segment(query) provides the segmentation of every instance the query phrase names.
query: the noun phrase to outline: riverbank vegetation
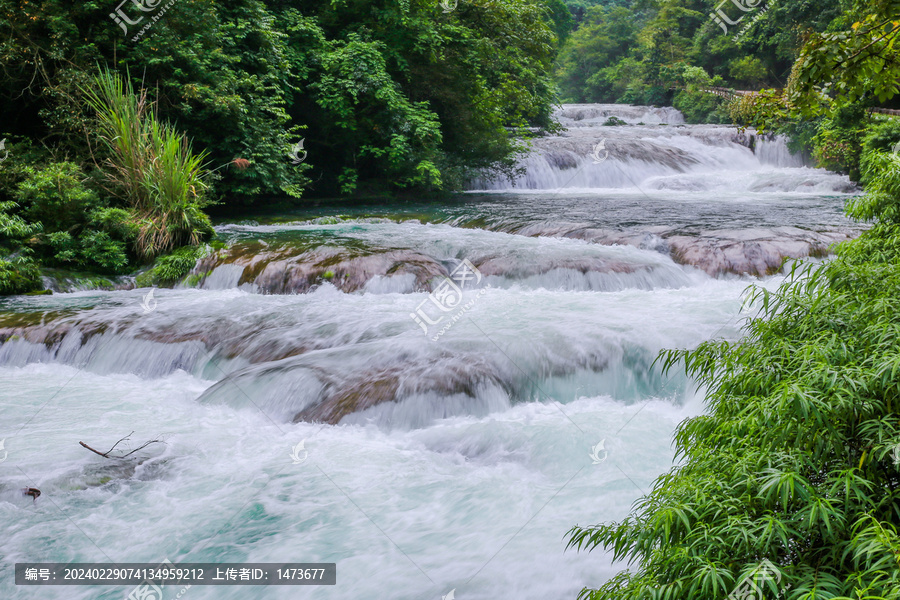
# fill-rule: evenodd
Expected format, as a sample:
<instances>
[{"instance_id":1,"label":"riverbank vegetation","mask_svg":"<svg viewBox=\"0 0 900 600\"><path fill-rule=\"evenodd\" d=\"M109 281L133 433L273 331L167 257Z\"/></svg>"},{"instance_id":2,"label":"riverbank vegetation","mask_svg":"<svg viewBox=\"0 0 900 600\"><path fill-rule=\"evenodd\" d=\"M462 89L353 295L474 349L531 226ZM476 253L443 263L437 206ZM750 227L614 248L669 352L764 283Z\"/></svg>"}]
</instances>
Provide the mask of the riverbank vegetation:
<instances>
[{"instance_id":1,"label":"riverbank vegetation","mask_svg":"<svg viewBox=\"0 0 900 600\"><path fill-rule=\"evenodd\" d=\"M856 240L838 245L836 257L826 263L794 267L778 292L756 291L753 304L760 310L738 342L710 341L693 350L669 351L661 356L667 369L684 367L707 391L707 412L680 424L675 439L678 466L659 478L624 521L572 529L569 546L582 550L604 548L633 567L595 590L584 590L580 597L594 600L726 598L730 596L794 599L900 599L900 327L895 307L900 301L900 133L896 120L867 115L864 104L895 97L900 66L900 49L893 46L900 30L900 2L890 1L854 5L857 20L846 21L845 29L809 35L792 69L788 89L746 97L733 107L733 114L744 122L771 131L793 132L810 140L822 160L855 173L867 192L848 206L849 215L873 225Z\"/></svg>"},{"instance_id":2,"label":"riverbank vegetation","mask_svg":"<svg viewBox=\"0 0 900 600\"><path fill-rule=\"evenodd\" d=\"M491 0L469 2L410 0L275 2L240 0L223 4L199 0L178 0L161 10L159 2L113 4L0 1L0 176L0 293L19 293L39 288L37 265L112 274L132 272L162 252L198 243L211 232L205 212L226 213L312 197L426 195L455 190L473 169L511 170L524 143L508 133L510 128L550 128L555 92L551 70L559 42L571 30L571 17L561 0Z\"/></svg>"},{"instance_id":3,"label":"riverbank vegetation","mask_svg":"<svg viewBox=\"0 0 900 600\"><path fill-rule=\"evenodd\" d=\"M809 71L811 86L835 73L868 69L868 74L879 79L882 92L896 83L892 68L877 69L876 48L890 44L897 33L874 15L899 15L890 0L865 3L824 0L820 2L763 2L758 0L727 2L696 0L567 0L579 24L561 49L556 69L562 101L672 105L685 113L688 122L733 122L723 99L699 91L703 87L720 86L744 90L783 89L789 86L792 72L802 52L824 52L821 71ZM900 108L899 103L874 88L865 96L845 98L864 107L877 106ZM846 53L830 53L829 49L842 46ZM866 45L881 36L885 39L871 46ZM838 80L836 91L843 91Z\"/></svg>"}]
</instances>

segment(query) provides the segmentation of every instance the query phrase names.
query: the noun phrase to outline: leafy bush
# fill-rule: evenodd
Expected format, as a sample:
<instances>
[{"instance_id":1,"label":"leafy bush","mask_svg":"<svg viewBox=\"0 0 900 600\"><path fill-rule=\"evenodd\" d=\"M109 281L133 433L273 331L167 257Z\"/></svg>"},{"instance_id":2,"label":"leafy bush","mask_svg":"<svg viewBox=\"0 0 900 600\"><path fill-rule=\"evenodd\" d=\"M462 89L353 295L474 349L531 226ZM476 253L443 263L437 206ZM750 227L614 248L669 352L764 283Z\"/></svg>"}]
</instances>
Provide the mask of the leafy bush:
<instances>
[{"instance_id":1,"label":"leafy bush","mask_svg":"<svg viewBox=\"0 0 900 600\"><path fill-rule=\"evenodd\" d=\"M876 151L864 158L869 193L850 207L852 216L876 221L859 239L840 245L835 261L794 268L778 291L756 290L755 299L762 312L746 326L744 338L737 342L709 341L690 351L669 351L662 354L667 369L682 361L688 373L708 389L706 414L684 421L674 436L680 464L657 480L651 492L635 504L635 513L621 522L571 529L569 545L580 549L609 548L615 559L637 564L635 572L622 572L597 590L583 590L581 598L617 600L724 598L767 559L778 571L764 586L774 599L780 590L788 600L900 599L900 440L900 317L895 308L900 302L900 156Z\"/></svg>"},{"instance_id":2,"label":"leafy bush","mask_svg":"<svg viewBox=\"0 0 900 600\"><path fill-rule=\"evenodd\" d=\"M26 167L25 172L26 178L18 186L16 193L16 200L24 209L23 214L28 220L41 222L47 231L59 231L68 229L74 224L83 221L84 215L100 202L97 193L84 185L84 175L78 166L70 162L51 162L43 168Z\"/></svg>"},{"instance_id":3,"label":"leafy bush","mask_svg":"<svg viewBox=\"0 0 900 600\"><path fill-rule=\"evenodd\" d=\"M738 84L755 88L760 85L765 81L767 75L765 66L759 58L751 56L745 56L734 60L729 63L729 74L734 81Z\"/></svg>"},{"instance_id":4,"label":"leafy bush","mask_svg":"<svg viewBox=\"0 0 900 600\"><path fill-rule=\"evenodd\" d=\"M14 202L0 202L0 295L26 293L40 288L40 272L31 257L32 250L24 245L41 229L39 224L29 224L21 216L11 213L19 206Z\"/></svg>"},{"instance_id":5,"label":"leafy bush","mask_svg":"<svg viewBox=\"0 0 900 600\"><path fill-rule=\"evenodd\" d=\"M86 185L85 175L77 165L69 162L52 162L41 168L27 167L23 170L24 178L18 185L15 194L22 217L41 233L36 235L31 243L43 263L53 266L92 269L115 274L125 272L130 262L126 244L135 236L132 214L125 210L105 207L97 192Z\"/></svg>"},{"instance_id":6,"label":"leafy bush","mask_svg":"<svg viewBox=\"0 0 900 600\"><path fill-rule=\"evenodd\" d=\"M40 226L28 223L20 216L11 212L19 207L15 202L0 202L0 249L5 248L10 252L10 248L21 246L22 240L40 231Z\"/></svg>"},{"instance_id":7,"label":"leafy bush","mask_svg":"<svg viewBox=\"0 0 900 600\"><path fill-rule=\"evenodd\" d=\"M863 144L863 152L880 151L892 151L900 141L900 119L892 118L880 118L880 120L876 121L865 136Z\"/></svg>"},{"instance_id":8,"label":"leafy bush","mask_svg":"<svg viewBox=\"0 0 900 600\"><path fill-rule=\"evenodd\" d=\"M177 249L170 254L158 257L152 268L138 277L137 284L142 287L158 284L173 284L187 276L196 264L197 260L204 257L211 249L208 245L202 246L185 246Z\"/></svg>"},{"instance_id":9,"label":"leafy bush","mask_svg":"<svg viewBox=\"0 0 900 600\"><path fill-rule=\"evenodd\" d=\"M197 244L212 233L211 223L202 209L208 205L206 174L203 168L204 153L194 155L187 139L171 127L158 120L144 89L136 94L130 82L104 69L94 79L94 87L81 90L97 113L99 136L110 155L107 174L114 190L127 200L136 217L137 225L135 251L141 258L151 258L185 244Z\"/></svg>"},{"instance_id":10,"label":"leafy bush","mask_svg":"<svg viewBox=\"0 0 900 600\"><path fill-rule=\"evenodd\" d=\"M0 295L15 294L22 294L37 290L41 288L40 272L36 264L30 257L19 255L4 259L0 258Z\"/></svg>"},{"instance_id":11,"label":"leafy bush","mask_svg":"<svg viewBox=\"0 0 900 600\"><path fill-rule=\"evenodd\" d=\"M820 167L849 174L852 180L858 181L860 177L860 161L862 149L862 142L865 132L865 122L866 112L864 107L858 104L840 106L833 111L829 117L822 120L820 124L818 133L814 139L814 155Z\"/></svg>"},{"instance_id":12,"label":"leafy bush","mask_svg":"<svg viewBox=\"0 0 900 600\"><path fill-rule=\"evenodd\" d=\"M675 95L673 106L683 113L686 123L726 123L730 120L728 116L724 99L714 94L698 91L681 90Z\"/></svg>"}]
</instances>

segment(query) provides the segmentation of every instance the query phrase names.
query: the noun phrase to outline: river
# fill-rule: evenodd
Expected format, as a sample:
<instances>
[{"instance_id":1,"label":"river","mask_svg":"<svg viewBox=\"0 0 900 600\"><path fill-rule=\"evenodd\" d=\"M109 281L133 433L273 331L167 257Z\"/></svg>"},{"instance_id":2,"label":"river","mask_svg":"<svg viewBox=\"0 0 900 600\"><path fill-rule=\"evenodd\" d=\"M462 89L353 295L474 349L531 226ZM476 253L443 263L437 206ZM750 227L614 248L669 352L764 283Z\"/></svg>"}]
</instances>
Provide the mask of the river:
<instances>
[{"instance_id":1,"label":"river","mask_svg":"<svg viewBox=\"0 0 900 600\"><path fill-rule=\"evenodd\" d=\"M681 420L703 412L702 394L677 373L665 378L652 363L660 349L692 347L712 337L735 339L740 332L742 295L750 284L776 289L782 259L826 255L829 246L859 231L842 213L844 201L856 190L845 177L804 166L783 144L725 126L687 125L675 109L567 104L558 113L566 132L538 139L515 179L476 179L470 192L440 204L328 205L216 227L226 245L198 262L189 284L170 289L91 290L0 299L0 556L0 592L4 598L119 599L132 587L26 587L13 585L13 562L336 562L336 586L167 588L166 598L436 600L453 592L458 600L573 599L583 586L597 586L622 568L603 553L565 552L565 534L570 527L625 518L631 506L673 462L672 434ZM78 443L105 450L129 433L116 452L159 439L125 459L103 459ZM25 486L42 490L38 499L22 495ZM603 126L612 115L629 125Z\"/></svg>"}]
</instances>

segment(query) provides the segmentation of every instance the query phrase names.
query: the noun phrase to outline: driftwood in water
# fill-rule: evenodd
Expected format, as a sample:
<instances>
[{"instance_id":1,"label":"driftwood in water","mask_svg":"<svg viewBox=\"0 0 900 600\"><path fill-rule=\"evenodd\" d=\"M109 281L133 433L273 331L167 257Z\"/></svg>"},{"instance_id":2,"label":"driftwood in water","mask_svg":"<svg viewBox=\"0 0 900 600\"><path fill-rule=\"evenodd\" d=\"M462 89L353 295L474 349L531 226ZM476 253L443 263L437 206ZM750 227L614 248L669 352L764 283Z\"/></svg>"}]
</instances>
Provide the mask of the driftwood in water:
<instances>
[{"instance_id":1,"label":"driftwood in water","mask_svg":"<svg viewBox=\"0 0 900 600\"><path fill-rule=\"evenodd\" d=\"M108 451L104 452L99 451L93 448L81 441L78 443L85 448L97 454L106 458L124 458L154 443L162 443L162 441L157 439L151 440L143 444L137 448L125 454L117 455L110 455L120 443L128 439L134 432L133 430L131 433L117 441Z\"/></svg>"}]
</instances>

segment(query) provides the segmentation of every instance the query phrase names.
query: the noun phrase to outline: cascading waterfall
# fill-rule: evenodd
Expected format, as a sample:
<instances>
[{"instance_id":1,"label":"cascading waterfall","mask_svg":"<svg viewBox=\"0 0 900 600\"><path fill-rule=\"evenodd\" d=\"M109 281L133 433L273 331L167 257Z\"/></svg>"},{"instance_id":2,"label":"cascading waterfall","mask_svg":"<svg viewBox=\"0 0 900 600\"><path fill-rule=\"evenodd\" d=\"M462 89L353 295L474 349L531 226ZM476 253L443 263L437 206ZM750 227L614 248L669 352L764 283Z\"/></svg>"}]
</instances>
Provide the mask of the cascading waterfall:
<instances>
[{"instance_id":1,"label":"cascading waterfall","mask_svg":"<svg viewBox=\"0 0 900 600\"><path fill-rule=\"evenodd\" d=\"M764 140L725 126L687 125L675 109L603 105L566 105L557 115L568 131L536 140L515 182L477 180L471 192L446 203L315 207L259 222L223 224L216 231L226 247L208 250L185 281L170 289L144 289L92 290L60 278L53 296L0 298L0 437L9 456L0 465L0 524L7 561L0 562L0 590L5 598L33 598L30 589L12 585L12 563L33 560L147 562L336 562L338 585L314 589L316 598L440 598L453 589L460 600L573 598L582 587L598 585L621 569L602 554L564 553L564 533L574 525L621 519L654 479L673 465L672 434L679 421L704 410L691 382L652 365L659 350L738 336L742 293L751 283L775 290L784 259L826 256L830 245L859 232L842 214L843 201L856 190L845 177L802 166L780 140ZM292 588L192 587L185 598L296 598ZM126 460L112 462L82 449L78 441L105 448L131 431L133 441L162 439ZM42 587L42 598L121 600L130 590L117 587ZM20 493L26 485L42 489L36 502ZM603 126L614 115L628 125ZM291 459L301 441L304 460Z\"/></svg>"},{"instance_id":2,"label":"cascading waterfall","mask_svg":"<svg viewBox=\"0 0 900 600\"><path fill-rule=\"evenodd\" d=\"M783 136L769 137L727 126L707 125L685 125L680 113L672 109L610 105L564 105L557 113L558 120L569 128L562 134L533 139L533 150L520 164L524 172L511 181L507 178L485 175L469 183L472 190L591 188L652 188L661 184L647 181L669 178L678 181L688 174L698 189L741 189L751 192L756 178L772 168L796 168L805 166L803 157L791 153ZM819 191L849 191L847 181L825 172L810 170L806 177L815 179ZM720 177L724 171L741 173L739 179L723 182ZM603 126L611 116L629 124L620 126ZM797 191L796 185L787 180L783 192Z\"/></svg>"}]
</instances>

